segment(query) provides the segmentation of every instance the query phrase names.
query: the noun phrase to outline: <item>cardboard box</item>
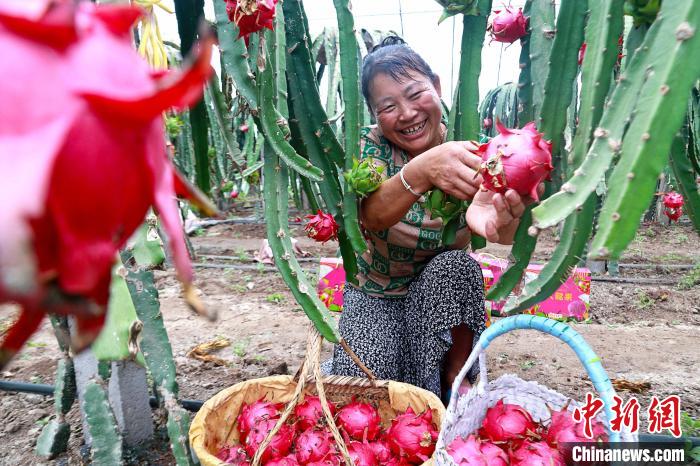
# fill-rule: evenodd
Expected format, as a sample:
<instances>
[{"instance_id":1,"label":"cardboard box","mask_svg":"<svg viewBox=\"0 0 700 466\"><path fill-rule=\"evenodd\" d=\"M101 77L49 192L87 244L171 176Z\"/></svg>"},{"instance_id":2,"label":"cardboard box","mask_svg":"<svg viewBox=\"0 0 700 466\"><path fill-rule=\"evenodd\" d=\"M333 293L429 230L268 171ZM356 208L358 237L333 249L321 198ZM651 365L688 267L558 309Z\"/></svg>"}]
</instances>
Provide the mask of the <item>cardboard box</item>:
<instances>
[{"instance_id":1,"label":"cardboard box","mask_svg":"<svg viewBox=\"0 0 700 466\"><path fill-rule=\"evenodd\" d=\"M321 258L320 264L319 275L320 279L317 285L317 293L320 299L330 311L341 312L343 305L343 292L346 278L344 269L342 265L342 258Z\"/></svg>"},{"instance_id":2,"label":"cardboard box","mask_svg":"<svg viewBox=\"0 0 700 466\"><path fill-rule=\"evenodd\" d=\"M588 268L575 268L573 272L552 296L524 311L524 313L543 316L564 321L572 320L579 321L587 320L590 316L590 302L591 274ZM544 265L539 264L528 264L524 278L524 285L537 278Z\"/></svg>"}]
</instances>

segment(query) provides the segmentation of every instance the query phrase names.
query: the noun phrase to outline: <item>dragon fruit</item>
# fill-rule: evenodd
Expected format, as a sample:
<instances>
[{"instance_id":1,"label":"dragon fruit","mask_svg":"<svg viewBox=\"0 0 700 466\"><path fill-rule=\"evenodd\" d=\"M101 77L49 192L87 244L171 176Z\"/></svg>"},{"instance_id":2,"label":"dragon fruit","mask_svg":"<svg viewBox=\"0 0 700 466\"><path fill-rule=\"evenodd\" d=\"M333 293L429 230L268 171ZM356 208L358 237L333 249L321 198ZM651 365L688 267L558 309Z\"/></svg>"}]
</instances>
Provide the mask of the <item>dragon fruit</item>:
<instances>
[{"instance_id":1,"label":"dragon fruit","mask_svg":"<svg viewBox=\"0 0 700 466\"><path fill-rule=\"evenodd\" d=\"M273 31L277 0L226 0L226 10L230 21L236 24L239 29L239 33L237 39L243 37L247 45L251 34L267 28Z\"/></svg>"},{"instance_id":2,"label":"dragon fruit","mask_svg":"<svg viewBox=\"0 0 700 466\"><path fill-rule=\"evenodd\" d=\"M458 466L505 466L509 464L509 459L507 454L499 447L488 441L482 441L473 435L469 435L466 439L458 438L452 441L447 447L447 452L454 460Z\"/></svg>"},{"instance_id":3,"label":"dragon fruit","mask_svg":"<svg viewBox=\"0 0 700 466\"><path fill-rule=\"evenodd\" d=\"M592 420L593 439L588 438L584 433L585 424L574 420L567 404L562 409L558 411L550 409L551 415L550 421L546 432L543 437L543 440L553 447L558 449L564 456L566 460L571 460L571 448L564 444L590 442L607 441L608 437L603 423L597 420Z\"/></svg>"},{"instance_id":4,"label":"dragon fruit","mask_svg":"<svg viewBox=\"0 0 700 466\"><path fill-rule=\"evenodd\" d=\"M530 122L521 129L508 129L498 119L495 123L500 134L496 136L487 143L480 145L479 150L483 160L481 168L481 173L484 187L492 191L502 193L509 189L513 189L522 195L528 195L535 200L539 200L537 189L540 183L545 179L549 179L549 174L553 169L551 151L552 147L551 143L542 139L542 134L537 132L534 122Z\"/></svg>"},{"instance_id":5,"label":"dragon fruit","mask_svg":"<svg viewBox=\"0 0 700 466\"><path fill-rule=\"evenodd\" d=\"M167 155L163 112L173 107L181 109L198 101L212 69L210 63L213 36L205 33L189 67L182 72L155 73L132 46L131 26L144 11L132 6L96 5L91 2L36 0L29 2L0 2L0 43L5 54L0 66L2 76L13 77L0 86L0 183L0 197L5 205L0 211L0 302L14 301L23 307L19 318L7 332L0 348L0 367L4 366L38 327L46 313L71 314L76 318L71 345L75 353L90 345L99 334L105 321L113 265L118 251L141 224L150 208L156 208L167 234L180 281L184 284L185 297L198 312L205 312L191 284L192 272L174 195L183 194L199 203L210 214L214 208L177 173Z\"/></svg>"},{"instance_id":6,"label":"dragon fruit","mask_svg":"<svg viewBox=\"0 0 700 466\"><path fill-rule=\"evenodd\" d=\"M432 412L429 408L424 413L417 415L410 406L405 413L399 415L393 420L391 425L387 431L386 438L393 453L400 456L404 456L411 462L420 463L428 460L433 453L435 448L435 443L438 436L438 432L432 422Z\"/></svg>"},{"instance_id":7,"label":"dragon fruit","mask_svg":"<svg viewBox=\"0 0 700 466\"><path fill-rule=\"evenodd\" d=\"M334 450L334 440L330 432L325 430L308 429L300 434L297 438L295 442L296 458L299 463L305 464L314 461L321 461L330 453Z\"/></svg>"},{"instance_id":8,"label":"dragon fruit","mask_svg":"<svg viewBox=\"0 0 700 466\"><path fill-rule=\"evenodd\" d=\"M289 424L283 424L273 438L261 456L261 461L263 464L270 460L279 459L287 455L290 451L292 445L294 434L294 430ZM243 443L246 451L251 458L253 458L260 445L277 423L277 419L264 418L257 421L252 427Z\"/></svg>"},{"instance_id":9,"label":"dragon fruit","mask_svg":"<svg viewBox=\"0 0 700 466\"><path fill-rule=\"evenodd\" d=\"M381 429L381 418L376 408L370 404L353 400L338 411L336 421L339 429L354 439L363 441L368 440L375 440Z\"/></svg>"},{"instance_id":10,"label":"dragon fruit","mask_svg":"<svg viewBox=\"0 0 700 466\"><path fill-rule=\"evenodd\" d=\"M239 466L249 466L250 462L248 460L247 454L243 448L239 446L223 446L216 455L217 458L228 464L231 464Z\"/></svg>"},{"instance_id":11,"label":"dragon fruit","mask_svg":"<svg viewBox=\"0 0 700 466\"><path fill-rule=\"evenodd\" d=\"M320 210L318 210L316 215L306 215L307 222L304 228L307 233L307 236L319 242L324 242L331 240L337 240L338 226L333 216Z\"/></svg>"},{"instance_id":12,"label":"dragon fruit","mask_svg":"<svg viewBox=\"0 0 700 466\"><path fill-rule=\"evenodd\" d=\"M357 441L351 441L347 443L348 453L355 466L379 466L379 465L372 449L368 444Z\"/></svg>"},{"instance_id":13,"label":"dragon fruit","mask_svg":"<svg viewBox=\"0 0 700 466\"><path fill-rule=\"evenodd\" d=\"M298 466L301 464L297 460L293 453L287 456L269 461L264 466Z\"/></svg>"},{"instance_id":14,"label":"dragon fruit","mask_svg":"<svg viewBox=\"0 0 700 466\"><path fill-rule=\"evenodd\" d=\"M510 453L510 466L565 466L566 464L563 455L556 449L550 446L545 441L533 442L525 440L518 448Z\"/></svg>"},{"instance_id":15,"label":"dragon fruit","mask_svg":"<svg viewBox=\"0 0 700 466\"><path fill-rule=\"evenodd\" d=\"M665 194L663 198L664 210L664 214L668 217L670 221L677 221L681 217L683 213L682 206L684 205L684 201L683 196L675 192L670 192Z\"/></svg>"},{"instance_id":16,"label":"dragon fruit","mask_svg":"<svg viewBox=\"0 0 700 466\"><path fill-rule=\"evenodd\" d=\"M370 448L371 448L380 464L384 464L390 460L393 456L389 445L385 438L381 438L369 443Z\"/></svg>"},{"instance_id":17,"label":"dragon fruit","mask_svg":"<svg viewBox=\"0 0 700 466\"><path fill-rule=\"evenodd\" d=\"M360 161L353 157L353 167L343 174L350 187L355 193L362 197L366 196L378 189L383 181L382 173L384 170L384 166L376 166L371 157Z\"/></svg>"},{"instance_id":18,"label":"dragon fruit","mask_svg":"<svg viewBox=\"0 0 700 466\"><path fill-rule=\"evenodd\" d=\"M257 421L265 419L278 419L280 416L280 412L285 406L281 403L274 404L264 400L264 397L259 400L250 404L244 404L237 418L239 437L241 443L245 442L247 436Z\"/></svg>"},{"instance_id":19,"label":"dragon fruit","mask_svg":"<svg viewBox=\"0 0 700 466\"><path fill-rule=\"evenodd\" d=\"M497 442L506 442L512 440L521 440L533 434L537 431L537 425L527 410L520 406L515 404L505 404L502 398L493 406L487 410L482 426L483 434L492 441Z\"/></svg>"},{"instance_id":20,"label":"dragon fruit","mask_svg":"<svg viewBox=\"0 0 700 466\"><path fill-rule=\"evenodd\" d=\"M306 466L340 466L345 464L341 457L339 453L334 452L328 455L323 459L319 461L313 461L306 464Z\"/></svg>"},{"instance_id":21,"label":"dragon fruit","mask_svg":"<svg viewBox=\"0 0 700 466\"><path fill-rule=\"evenodd\" d=\"M514 13L511 8L506 6L503 10L494 10L494 16L489 23L488 30L491 34L492 40L504 43L512 43L519 39L527 33L527 26L528 20L523 14L521 9Z\"/></svg>"},{"instance_id":22,"label":"dragon fruit","mask_svg":"<svg viewBox=\"0 0 700 466\"><path fill-rule=\"evenodd\" d=\"M400 457L394 456L389 459L386 463L379 463L383 466L410 466L414 464L414 463L409 462L405 457Z\"/></svg>"},{"instance_id":23,"label":"dragon fruit","mask_svg":"<svg viewBox=\"0 0 700 466\"><path fill-rule=\"evenodd\" d=\"M318 423L324 416L319 397L315 396L307 396L302 403L298 404L294 409L294 413L296 417L296 421L295 425L299 431L305 431L317 425ZM332 402L328 401L328 405L331 415L334 416L336 411L336 407Z\"/></svg>"}]
</instances>

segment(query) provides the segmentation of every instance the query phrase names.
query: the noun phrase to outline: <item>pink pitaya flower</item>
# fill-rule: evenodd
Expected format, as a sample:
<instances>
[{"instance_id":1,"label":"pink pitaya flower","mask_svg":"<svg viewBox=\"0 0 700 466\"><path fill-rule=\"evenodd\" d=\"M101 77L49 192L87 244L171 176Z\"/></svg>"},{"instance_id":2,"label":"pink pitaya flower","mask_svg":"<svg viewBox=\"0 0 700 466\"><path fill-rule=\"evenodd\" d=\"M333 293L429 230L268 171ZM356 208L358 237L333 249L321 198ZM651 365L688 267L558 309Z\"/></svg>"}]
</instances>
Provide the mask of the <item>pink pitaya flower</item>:
<instances>
[{"instance_id":1,"label":"pink pitaya flower","mask_svg":"<svg viewBox=\"0 0 700 466\"><path fill-rule=\"evenodd\" d=\"M211 37L206 38L189 69L179 73L152 75L149 66L131 45L131 27L142 11L137 8L58 0L38 0L30 2L5 2L0 8L0 46L6 52L0 70L5 79L0 89L0 164L6 169L0 173L0 195L6 205L0 211L0 302L15 301L23 307L19 318L0 346L0 368L16 353L41 322L45 313L73 314L76 318L76 332L71 343L77 352L95 340L104 322L112 270L116 255L153 206L158 212L168 236L178 274L190 302L200 311L204 312L191 285L192 273L175 199L175 192L205 202L174 169L166 154L163 112L171 108L182 108L199 100L210 71Z\"/></svg>"},{"instance_id":2,"label":"pink pitaya flower","mask_svg":"<svg viewBox=\"0 0 700 466\"><path fill-rule=\"evenodd\" d=\"M527 32L528 19L522 14L522 9L518 9L517 13L513 12L511 8L506 6L503 10L494 10L495 15L491 19L488 26L488 30L491 34L492 40L505 43L512 43L524 36Z\"/></svg>"},{"instance_id":3,"label":"pink pitaya flower","mask_svg":"<svg viewBox=\"0 0 700 466\"><path fill-rule=\"evenodd\" d=\"M243 37L247 45L249 35L265 28L273 30L277 0L226 0L226 9L230 21L235 23L239 30L239 34L237 38Z\"/></svg>"},{"instance_id":4,"label":"pink pitaya flower","mask_svg":"<svg viewBox=\"0 0 700 466\"><path fill-rule=\"evenodd\" d=\"M318 210L316 215L308 215L304 218L308 220L304 228L307 233L307 236L319 242L324 242L337 239L338 226L332 215Z\"/></svg>"},{"instance_id":5,"label":"pink pitaya flower","mask_svg":"<svg viewBox=\"0 0 700 466\"><path fill-rule=\"evenodd\" d=\"M551 152L552 148L551 142L542 139L542 133L537 132L534 122L527 123L522 129L507 129L497 118L496 126L500 134L491 139L488 143L482 144L479 148L483 161L481 171L484 187L492 191L502 193L509 189L513 189L522 195L529 195L532 199L539 200L537 189L540 183L546 179L550 179L550 173L553 169Z\"/></svg>"}]
</instances>

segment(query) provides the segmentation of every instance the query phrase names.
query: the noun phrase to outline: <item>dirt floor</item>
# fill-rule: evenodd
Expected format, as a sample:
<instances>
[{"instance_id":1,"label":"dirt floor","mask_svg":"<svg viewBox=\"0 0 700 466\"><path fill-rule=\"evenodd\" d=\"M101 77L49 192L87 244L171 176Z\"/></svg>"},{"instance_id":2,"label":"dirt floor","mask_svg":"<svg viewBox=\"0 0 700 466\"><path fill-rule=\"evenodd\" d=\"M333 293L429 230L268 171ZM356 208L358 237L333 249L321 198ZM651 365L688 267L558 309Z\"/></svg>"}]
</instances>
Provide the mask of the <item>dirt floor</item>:
<instances>
[{"instance_id":1,"label":"dirt floor","mask_svg":"<svg viewBox=\"0 0 700 466\"><path fill-rule=\"evenodd\" d=\"M179 285L172 270L156 271L162 311L170 337L177 365L181 399L205 400L224 388L243 380L274 374L295 372L304 357L307 319L277 273L251 261L265 235L263 224L225 224L200 229L191 239L197 254L196 283L206 304L218 311L219 321L212 323L193 315L181 299ZM700 417L700 272L663 266L700 264L700 239L689 225L668 226L644 225L620 263L644 265L649 268L621 268L616 282L600 281L610 276L594 276L591 299L592 318L589 323L573 324L600 356L610 377L633 382L649 382L650 388L641 394L619 392L624 399L637 395L642 407L642 427L645 423L644 411L651 396L680 395L682 409L696 418ZM488 350L489 376L494 378L504 373L513 373L530 380L535 380L576 399L581 399L593 389L584 371L572 352L556 339L540 333L519 331L497 339ZM29 394L0 392L0 465L51 464L82 464L88 453L83 444L77 402L67 418L73 427L69 451L54 461L45 461L32 454L37 435L53 413L52 398ZM0 376L3 380L52 384L59 351L47 320L22 352ZM215 354L227 362L224 367L186 357L186 353L193 347L218 336L228 338L232 344ZM315 276L318 257L335 255L333 244L319 245L305 238L299 226L294 226L294 233L310 256L303 264ZM133 464L175 464L161 442L155 441L147 455L133 460ZM557 242L551 231L541 237L534 259L545 262ZM16 309L0 305L0 329L11 321ZM509 249L491 245L486 251L505 258ZM331 354L327 344L324 355Z\"/></svg>"}]
</instances>

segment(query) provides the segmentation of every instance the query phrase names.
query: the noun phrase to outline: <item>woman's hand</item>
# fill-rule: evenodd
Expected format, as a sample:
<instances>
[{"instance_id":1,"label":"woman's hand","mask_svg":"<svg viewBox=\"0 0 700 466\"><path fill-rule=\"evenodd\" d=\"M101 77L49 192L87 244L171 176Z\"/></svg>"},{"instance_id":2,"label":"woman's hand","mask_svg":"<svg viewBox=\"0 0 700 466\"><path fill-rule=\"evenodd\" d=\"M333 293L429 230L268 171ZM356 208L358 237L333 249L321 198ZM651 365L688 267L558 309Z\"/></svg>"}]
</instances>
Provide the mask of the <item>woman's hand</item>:
<instances>
[{"instance_id":1,"label":"woman's hand","mask_svg":"<svg viewBox=\"0 0 700 466\"><path fill-rule=\"evenodd\" d=\"M491 191L480 190L475 196L466 213L466 221L471 231L485 238L490 242L505 244L512 244L515 233L527 205L535 201L527 197L521 197L516 191L509 189L505 194L495 193ZM544 190L544 184L539 184L537 193L541 194Z\"/></svg>"},{"instance_id":2,"label":"woman's hand","mask_svg":"<svg viewBox=\"0 0 700 466\"><path fill-rule=\"evenodd\" d=\"M423 192L437 187L447 194L452 195L463 200L471 200L477 193L482 182L482 177L478 173L482 161L481 157L475 154L477 147L474 143L467 141L454 141L441 144L429 150L412 160L410 169L411 173L416 173L415 177L419 182L417 187Z\"/></svg>"}]
</instances>

